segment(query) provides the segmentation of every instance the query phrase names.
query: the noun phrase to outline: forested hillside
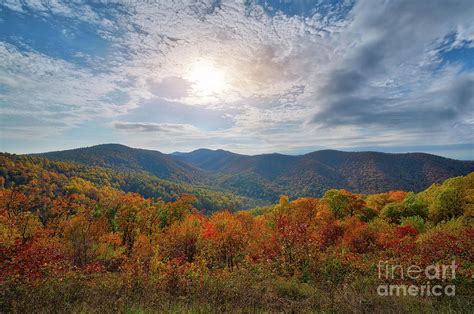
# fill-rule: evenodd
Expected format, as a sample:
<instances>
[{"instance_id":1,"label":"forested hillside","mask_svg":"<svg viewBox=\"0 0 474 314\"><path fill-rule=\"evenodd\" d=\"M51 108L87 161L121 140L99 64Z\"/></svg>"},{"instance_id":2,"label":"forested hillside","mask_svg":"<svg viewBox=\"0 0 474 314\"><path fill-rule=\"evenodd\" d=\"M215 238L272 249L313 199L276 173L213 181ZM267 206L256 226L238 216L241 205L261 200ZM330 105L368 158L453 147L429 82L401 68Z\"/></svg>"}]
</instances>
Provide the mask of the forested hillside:
<instances>
[{"instance_id":1,"label":"forested hillside","mask_svg":"<svg viewBox=\"0 0 474 314\"><path fill-rule=\"evenodd\" d=\"M186 163L184 163L158 151L147 150L131 148L123 145L115 144L105 144L86 148L82 148L42 154L39 154L52 160L72 161L94 166L110 167L118 170L137 171L144 171L163 179L169 179L177 182L194 183L200 183L205 176L203 172L196 168Z\"/></svg>"},{"instance_id":2,"label":"forested hillside","mask_svg":"<svg viewBox=\"0 0 474 314\"><path fill-rule=\"evenodd\" d=\"M474 161L460 161L422 153L394 154L371 152L345 152L330 150L324 150L298 156L271 154L248 156L221 150L200 149L189 153L176 153L168 155L155 151L136 149L116 144L105 144L86 148L41 154L48 159L79 162L88 165L98 165L118 170L143 171L155 176L178 183L185 183L203 186L216 190L225 191L266 203L276 202L283 193L291 198L304 197L319 197L330 188L346 189L355 193L377 193L395 190L421 191L434 183L438 183L451 177L468 174L474 170Z\"/></svg>"},{"instance_id":3,"label":"forested hillside","mask_svg":"<svg viewBox=\"0 0 474 314\"><path fill-rule=\"evenodd\" d=\"M276 311L293 312L323 310L337 312L421 312L467 311L472 310L474 253L474 174L452 178L418 193L397 191L375 194L355 194L343 189L326 190L321 198L301 198L291 201L283 195L277 204L239 212L219 211L208 215L203 199L232 202L236 199L220 193L191 189L191 193L201 192L206 196L200 200L189 194L175 195L186 188L142 174L136 176L99 167L80 166L72 163L52 162L42 158L1 154L0 160L0 308L6 312L139 312L147 309L161 312L208 311L218 308L222 311ZM456 264L456 277L451 282L436 278L430 280L430 285L455 285L456 298L410 297L382 296L376 291L379 285L393 282L378 275L380 261L403 266L451 265L453 259ZM150 179L150 186L161 190L164 199L148 198L136 193L125 193L126 187ZM394 282L400 284L423 285L423 281L397 277Z\"/></svg>"},{"instance_id":4,"label":"forested hillside","mask_svg":"<svg viewBox=\"0 0 474 314\"><path fill-rule=\"evenodd\" d=\"M258 202L229 193L221 192L183 183L176 183L158 178L144 171L118 170L96 166L91 166L70 162L51 161L45 158L4 154L0 154L0 174L4 179L7 186L20 188L24 194L40 194L50 197L67 194L69 188L83 184L94 184L102 188L110 188L125 192L135 192L147 198L158 198L167 202L176 200L181 195L186 193L194 195L196 199L193 205L198 209L210 212L224 209L235 210L255 206ZM40 185L38 180L45 180L52 183L54 190L47 189L43 191L44 186Z\"/></svg>"}]
</instances>

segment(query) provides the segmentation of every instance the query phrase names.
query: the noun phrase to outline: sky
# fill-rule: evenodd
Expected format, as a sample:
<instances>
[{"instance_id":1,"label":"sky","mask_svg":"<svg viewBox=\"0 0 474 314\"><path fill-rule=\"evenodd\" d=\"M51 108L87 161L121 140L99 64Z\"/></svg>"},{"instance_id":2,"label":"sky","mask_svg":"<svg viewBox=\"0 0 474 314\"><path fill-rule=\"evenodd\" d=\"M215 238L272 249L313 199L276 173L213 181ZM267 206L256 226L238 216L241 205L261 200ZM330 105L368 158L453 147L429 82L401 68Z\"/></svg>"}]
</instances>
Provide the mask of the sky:
<instances>
[{"instance_id":1,"label":"sky","mask_svg":"<svg viewBox=\"0 0 474 314\"><path fill-rule=\"evenodd\" d=\"M458 159L474 159L474 0L399 0L387 1L371 0L219 1L117 0L30 1L2 0L0 4L0 151L15 153L45 152L108 143L116 143L166 152L189 151L199 148L224 149L244 154L279 153L300 154L320 149L369 150L392 152L421 151Z\"/></svg>"}]
</instances>

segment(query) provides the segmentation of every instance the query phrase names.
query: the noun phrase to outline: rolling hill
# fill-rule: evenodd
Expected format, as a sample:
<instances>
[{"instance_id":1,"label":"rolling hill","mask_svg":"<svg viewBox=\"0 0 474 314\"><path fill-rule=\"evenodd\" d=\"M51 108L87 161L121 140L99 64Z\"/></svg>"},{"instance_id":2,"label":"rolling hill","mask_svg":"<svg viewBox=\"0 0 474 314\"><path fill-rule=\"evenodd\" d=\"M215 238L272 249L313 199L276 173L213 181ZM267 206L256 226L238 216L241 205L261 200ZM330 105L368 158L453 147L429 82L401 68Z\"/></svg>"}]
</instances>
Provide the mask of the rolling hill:
<instances>
[{"instance_id":1,"label":"rolling hill","mask_svg":"<svg viewBox=\"0 0 474 314\"><path fill-rule=\"evenodd\" d=\"M200 149L187 153L164 154L160 152L133 148L117 144L107 144L85 148L40 154L44 157L54 160L61 160L131 171L144 171L161 178L176 182L182 182L209 187L216 190L229 191L241 196L274 202L282 193L292 197L319 196L328 189L333 188L347 189L357 193L377 193L392 190L405 190L420 191L433 184L454 176L464 175L474 171L474 161L460 161L423 153L413 153L393 154L374 152L345 152L333 150L323 150L297 156L278 154L265 154L252 156L238 154L223 150Z\"/></svg>"},{"instance_id":2,"label":"rolling hill","mask_svg":"<svg viewBox=\"0 0 474 314\"><path fill-rule=\"evenodd\" d=\"M200 182L206 177L203 171L185 162L179 160L169 155L156 151L132 148L124 145L116 144L103 144L95 146L47 153L37 155L53 160L60 161L71 161L93 166L98 166L130 171L144 171L160 178L176 182L195 183Z\"/></svg>"}]
</instances>

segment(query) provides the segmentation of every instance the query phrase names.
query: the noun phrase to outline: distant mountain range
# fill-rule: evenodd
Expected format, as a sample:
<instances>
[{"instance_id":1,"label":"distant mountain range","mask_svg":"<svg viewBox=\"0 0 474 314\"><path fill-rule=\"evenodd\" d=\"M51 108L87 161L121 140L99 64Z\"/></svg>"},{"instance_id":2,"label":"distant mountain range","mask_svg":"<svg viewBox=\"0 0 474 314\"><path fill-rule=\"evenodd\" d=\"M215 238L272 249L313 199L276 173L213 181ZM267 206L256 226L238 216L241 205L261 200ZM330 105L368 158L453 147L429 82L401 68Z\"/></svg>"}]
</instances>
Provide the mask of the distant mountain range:
<instances>
[{"instance_id":1,"label":"distant mountain range","mask_svg":"<svg viewBox=\"0 0 474 314\"><path fill-rule=\"evenodd\" d=\"M345 152L333 150L323 150L296 156L277 154L265 154L252 156L238 154L223 150L200 149L187 153L164 154L158 151L137 149L117 144L106 144L85 148L37 154L52 160L71 161L80 163L130 171L143 171L163 179L180 183L186 183L209 187L216 190L229 191L245 197L273 202L283 193L291 197L312 196L320 196L329 188L343 188L358 193L377 193L392 190L420 191L433 184L454 176L465 175L474 171L474 161L460 161L423 153L413 153L393 154L374 152Z\"/></svg>"}]
</instances>

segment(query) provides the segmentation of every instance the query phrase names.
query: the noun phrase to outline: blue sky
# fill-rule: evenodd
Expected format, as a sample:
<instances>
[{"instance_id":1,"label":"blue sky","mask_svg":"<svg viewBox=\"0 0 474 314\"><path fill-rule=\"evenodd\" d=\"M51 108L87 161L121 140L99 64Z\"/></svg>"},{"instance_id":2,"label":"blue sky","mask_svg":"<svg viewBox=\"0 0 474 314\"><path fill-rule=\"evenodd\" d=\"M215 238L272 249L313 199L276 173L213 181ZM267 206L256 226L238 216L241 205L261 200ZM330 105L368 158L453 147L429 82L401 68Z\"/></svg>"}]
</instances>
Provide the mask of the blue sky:
<instances>
[{"instance_id":1,"label":"blue sky","mask_svg":"<svg viewBox=\"0 0 474 314\"><path fill-rule=\"evenodd\" d=\"M19 153L51 151L112 142L167 152L188 151L199 148L224 149L247 154L275 152L298 154L320 149L373 150L392 152L421 151L461 159L474 159L474 2L467 0L414 1L410 0L278 1L122 1L80 0L67 2L32 0L21 1L8 0L0 2L0 151Z\"/></svg>"}]
</instances>

